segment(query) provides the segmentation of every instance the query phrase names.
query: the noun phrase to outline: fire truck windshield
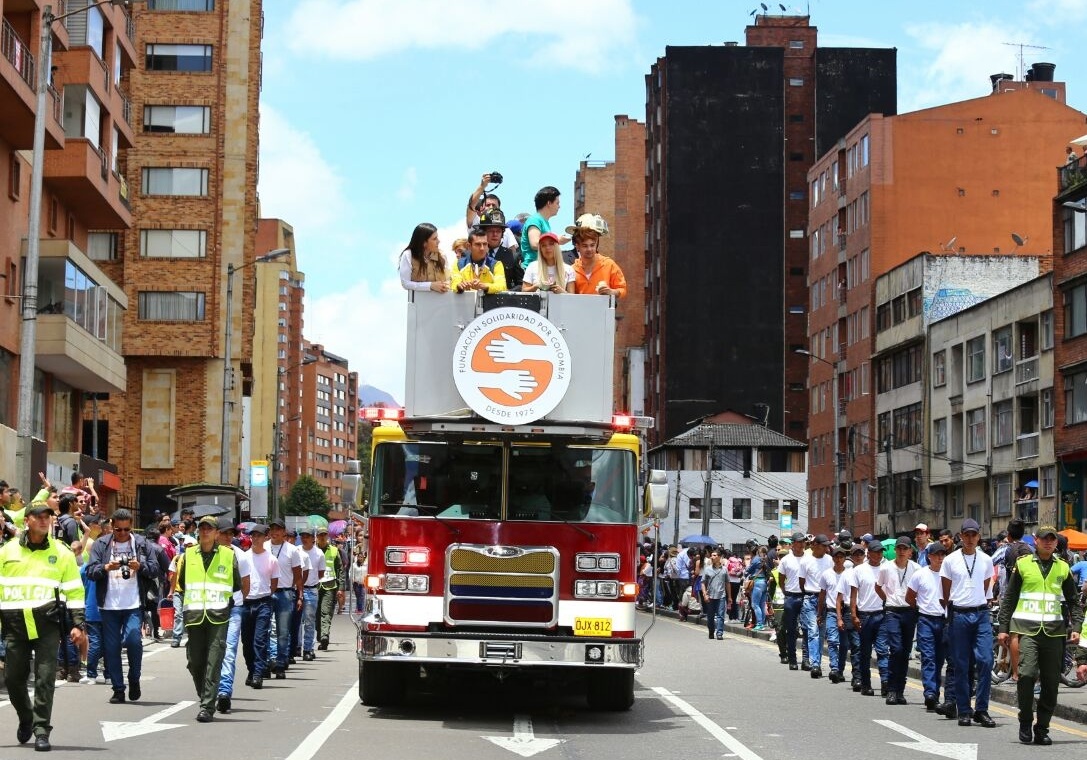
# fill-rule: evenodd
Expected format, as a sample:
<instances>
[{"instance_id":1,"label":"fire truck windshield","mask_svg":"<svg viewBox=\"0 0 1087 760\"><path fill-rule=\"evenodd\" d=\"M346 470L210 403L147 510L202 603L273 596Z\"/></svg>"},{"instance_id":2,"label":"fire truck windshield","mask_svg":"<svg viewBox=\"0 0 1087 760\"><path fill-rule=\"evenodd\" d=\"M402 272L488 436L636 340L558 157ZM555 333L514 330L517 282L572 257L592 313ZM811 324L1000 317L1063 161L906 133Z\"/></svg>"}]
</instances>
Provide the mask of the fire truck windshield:
<instances>
[{"instance_id":1,"label":"fire truck windshield","mask_svg":"<svg viewBox=\"0 0 1087 760\"><path fill-rule=\"evenodd\" d=\"M636 463L633 451L602 446L389 442L378 445L374 453L372 514L459 519L577 522L582 523L635 523L638 518L636 491Z\"/></svg>"}]
</instances>

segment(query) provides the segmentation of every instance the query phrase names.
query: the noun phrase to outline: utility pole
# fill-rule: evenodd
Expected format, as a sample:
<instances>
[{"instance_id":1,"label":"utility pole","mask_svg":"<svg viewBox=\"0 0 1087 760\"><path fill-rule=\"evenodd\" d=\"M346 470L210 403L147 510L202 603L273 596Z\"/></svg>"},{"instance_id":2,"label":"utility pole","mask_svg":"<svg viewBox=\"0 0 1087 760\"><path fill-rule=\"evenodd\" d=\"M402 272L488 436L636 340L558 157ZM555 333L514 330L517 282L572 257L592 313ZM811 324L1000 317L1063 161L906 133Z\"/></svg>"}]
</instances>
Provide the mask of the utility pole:
<instances>
[{"instance_id":1,"label":"utility pole","mask_svg":"<svg viewBox=\"0 0 1087 760\"><path fill-rule=\"evenodd\" d=\"M712 490L712 483L713 461L715 449L712 430L708 451L705 477L704 492L702 510L702 534L709 537Z\"/></svg>"},{"instance_id":2,"label":"utility pole","mask_svg":"<svg viewBox=\"0 0 1087 760\"><path fill-rule=\"evenodd\" d=\"M893 434L888 433L885 443L886 469L887 471L889 499L889 510L888 512L891 525L891 535L895 536L895 519L894 514L896 505L895 502L895 490L893 474L892 452Z\"/></svg>"},{"instance_id":3,"label":"utility pole","mask_svg":"<svg viewBox=\"0 0 1087 760\"><path fill-rule=\"evenodd\" d=\"M679 545L680 515L681 477L682 469L677 470L675 497L674 522L674 537L672 543L674 545Z\"/></svg>"}]
</instances>

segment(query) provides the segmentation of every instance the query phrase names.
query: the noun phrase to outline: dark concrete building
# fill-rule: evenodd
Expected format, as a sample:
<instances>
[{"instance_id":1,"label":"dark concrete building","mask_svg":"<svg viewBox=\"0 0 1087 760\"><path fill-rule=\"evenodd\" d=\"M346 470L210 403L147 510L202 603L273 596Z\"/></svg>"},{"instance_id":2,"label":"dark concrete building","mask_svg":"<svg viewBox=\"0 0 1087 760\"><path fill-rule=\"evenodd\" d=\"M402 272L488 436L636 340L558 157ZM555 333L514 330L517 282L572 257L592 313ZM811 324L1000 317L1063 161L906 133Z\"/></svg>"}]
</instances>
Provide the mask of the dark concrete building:
<instances>
[{"instance_id":1,"label":"dark concrete building","mask_svg":"<svg viewBox=\"0 0 1087 760\"><path fill-rule=\"evenodd\" d=\"M769 426L795 436L805 434L809 401L806 386L809 359L793 352L807 346L807 171L813 163L867 113L896 113L896 53L895 49L817 48L817 31L806 16L763 16L746 29L746 46L669 47L647 75L646 414L657 417L656 440L673 437L701 417L729 408L766 420Z\"/></svg>"}]
</instances>

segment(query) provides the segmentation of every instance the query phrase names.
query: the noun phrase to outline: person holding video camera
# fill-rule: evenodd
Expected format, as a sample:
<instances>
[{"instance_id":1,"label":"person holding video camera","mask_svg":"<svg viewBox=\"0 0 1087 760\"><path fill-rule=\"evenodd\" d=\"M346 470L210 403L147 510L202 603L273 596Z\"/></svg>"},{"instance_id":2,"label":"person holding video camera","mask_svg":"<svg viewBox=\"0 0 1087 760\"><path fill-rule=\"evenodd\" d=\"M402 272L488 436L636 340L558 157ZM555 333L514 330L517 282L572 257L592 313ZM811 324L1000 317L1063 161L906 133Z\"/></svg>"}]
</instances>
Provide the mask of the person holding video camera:
<instances>
[{"instance_id":1,"label":"person holding video camera","mask_svg":"<svg viewBox=\"0 0 1087 760\"><path fill-rule=\"evenodd\" d=\"M133 518L128 510L118 509L112 515L112 533L101 536L94 542L87 565L86 575L96 583L96 594L102 620L102 647L113 690L110 704L125 703L125 685L121 661L121 647L125 648L129 664L128 699L136 701L142 696L140 682L143 646L141 634L142 601L160 573L157 563L143 536L132 533Z\"/></svg>"},{"instance_id":2,"label":"person holding video camera","mask_svg":"<svg viewBox=\"0 0 1087 760\"><path fill-rule=\"evenodd\" d=\"M485 218L488 212L501 210L501 199L492 192L487 191L487 185L492 184L495 188L503 182L503 177L501 173L494 171L482 175L480 184L471 194L469 198L466 213L466 225L469 230L481 224L481 220ZM502 248L519 249L519 243L513 232L506 227L503 220L503 232L500 239Z\"/></svg>"}]
</instances>

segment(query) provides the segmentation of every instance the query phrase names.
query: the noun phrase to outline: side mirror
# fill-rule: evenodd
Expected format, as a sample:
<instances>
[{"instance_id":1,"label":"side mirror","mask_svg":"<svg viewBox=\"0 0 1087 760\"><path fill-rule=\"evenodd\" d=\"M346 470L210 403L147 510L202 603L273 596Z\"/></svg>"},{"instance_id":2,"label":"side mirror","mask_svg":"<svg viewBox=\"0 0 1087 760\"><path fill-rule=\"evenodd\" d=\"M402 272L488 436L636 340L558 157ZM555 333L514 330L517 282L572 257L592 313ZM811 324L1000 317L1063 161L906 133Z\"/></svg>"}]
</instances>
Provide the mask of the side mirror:
<instances>
[{"instance_id":1,"label":"side mirror","mask_svg":"<svg viewBox=\"0 0 1087 760\"><path fill-rule=\"evenodd\" d=\"M667 472L663 470L650 470L645 490L645 496L644 513L645 517L664 518L668 513L669 489L667 478Z\"/></svg>"}]
</instances>

